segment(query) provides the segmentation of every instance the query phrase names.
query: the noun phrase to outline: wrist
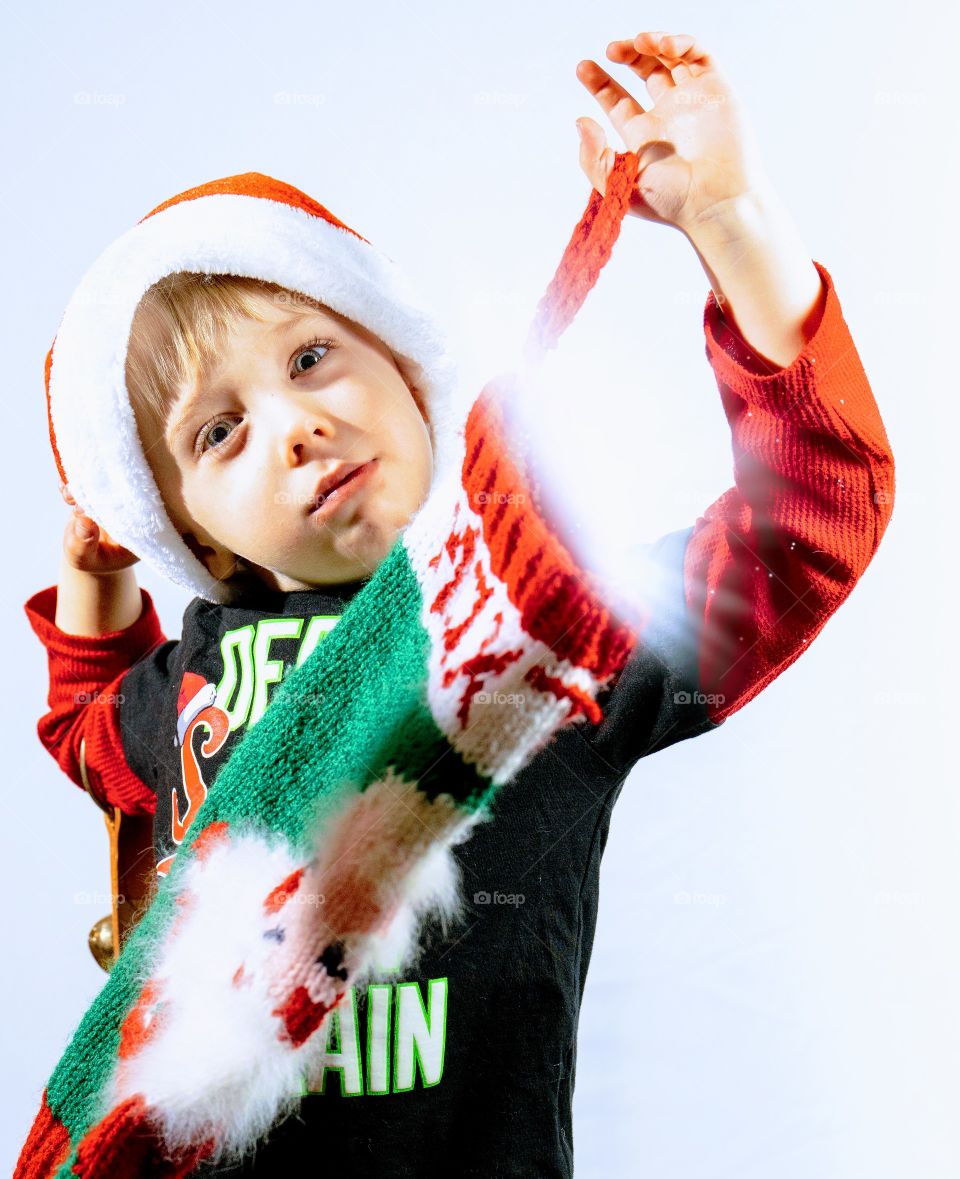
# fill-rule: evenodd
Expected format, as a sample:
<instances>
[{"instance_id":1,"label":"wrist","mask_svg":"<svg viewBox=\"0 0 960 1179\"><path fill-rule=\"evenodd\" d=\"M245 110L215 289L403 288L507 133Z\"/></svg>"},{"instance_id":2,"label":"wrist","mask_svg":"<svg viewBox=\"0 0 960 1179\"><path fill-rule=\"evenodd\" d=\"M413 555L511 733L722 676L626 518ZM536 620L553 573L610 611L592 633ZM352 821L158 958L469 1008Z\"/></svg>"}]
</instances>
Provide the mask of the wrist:
<instances>
[{"instance_id":1,"label":"wrist","mask_svg":"<svg viewBox=\"0 0 960 1179\"><path fill-rule=\"evenodd\" d=\"M715 208L686 234L700 260L724 319L769 370L788 367L800 353L822 311L826 294L821 279L792 215L770 186L759 186Z\"/></svg>"},{"instance_id":2,"label":"wrist","mask_svg":"<svg viewBox=\"0 0 960 1179\"><path fill-rule=\"evenodd\" d=\"M697 251L706 256L765 241L777 227L782 226L786 210L778 195L770 184L761 184L715 204L700 214L692 225L684 228L685 235Z\"/></svg>"},{"instance_id":3,"label":"wrist","mask_svg":"<svg viewBox=\"0 0 960 1179\"><path fill-rule=\"evenodd\" d=\"M139 620L143 606L141 593L133 568L129 567L111 572L91 572L79 570L64 558L61 567L54 624L65 633L83 636L100 636L126 629Z\"/></svg>"}]
</instances>

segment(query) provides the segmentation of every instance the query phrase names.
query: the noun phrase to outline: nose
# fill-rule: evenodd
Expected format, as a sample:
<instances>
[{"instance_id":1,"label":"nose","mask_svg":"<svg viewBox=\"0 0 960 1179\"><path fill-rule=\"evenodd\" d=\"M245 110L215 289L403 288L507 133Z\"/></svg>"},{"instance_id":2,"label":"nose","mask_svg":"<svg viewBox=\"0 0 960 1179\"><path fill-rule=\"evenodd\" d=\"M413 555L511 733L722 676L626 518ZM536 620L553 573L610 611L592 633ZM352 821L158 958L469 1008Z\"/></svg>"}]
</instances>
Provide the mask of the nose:
<instances>
[{"instance_id":1,"label":"nose","mask_svg":"<svg viewBox=\"0 0 960 1179\"><path fill-rule=\"evenodd\" d=\"M315 456L324 454L327 448L325 440L331 429L317 415L296 407L291 407L289 421L282 427L279 442L282 460L291 467L296 467L305 463Z\"/></svg>"}]
</instances>

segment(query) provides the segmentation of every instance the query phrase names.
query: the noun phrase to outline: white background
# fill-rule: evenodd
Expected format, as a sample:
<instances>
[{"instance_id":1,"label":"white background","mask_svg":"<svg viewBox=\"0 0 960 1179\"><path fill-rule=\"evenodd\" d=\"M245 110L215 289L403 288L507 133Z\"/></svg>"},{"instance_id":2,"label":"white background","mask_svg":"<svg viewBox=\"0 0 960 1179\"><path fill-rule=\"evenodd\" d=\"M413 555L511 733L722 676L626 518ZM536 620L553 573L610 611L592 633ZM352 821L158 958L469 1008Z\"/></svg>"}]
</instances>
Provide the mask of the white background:
<instances>
[{"instance_id":1,"label":"white background","mask_svg":"<svg viewBox=\"0 0 960 1179\"><path fill-rule=\"evenodd\" d=\"M711 51L750 109L772 178L798 221L809 252L830 270L896 453L898 498L891 527L863 579L805 656L719 731L641 762L617 803L602 871L600 920L580 1025L574 1132L578 1175L761 1179L951 1179L959 1173L957 772L946 745L955 703L955 488L947 466L956 449L956 32L945 9L884 3L704 4L371 3L334 6L288 0L286 4L22 5L2 18L6 183L0 191L5 263L3 493L7 559L2 586L9 653L5 710L4 951L0 1156L12 1168L47 1078L104 977L86 949L87 928L109 908L107 838L99 812L60 772L35 735L47 691L46 660L21 608L30 593L56 581L65 518L46 432L42 364L70 293L97 253L163 199L205 180L256 169L305 189L397 261L446 315L470 381L483 380L525 327L588 198L573 120L591 114L623 145L573 71L584 56L603 63L606 43L648 29L693 33ZM628 541L689 525L732 481L729 433L703 347L702 312L709 285L690 246L674 231L629 218L612 259L563 343L566 398L552 425L558 463L605 472L577 494L584 519L617 519ZM141 566L168 635L177 636L187 595ZM611 69L648 106L646 91L622 66Z\"/></svg>"}]
</instances>

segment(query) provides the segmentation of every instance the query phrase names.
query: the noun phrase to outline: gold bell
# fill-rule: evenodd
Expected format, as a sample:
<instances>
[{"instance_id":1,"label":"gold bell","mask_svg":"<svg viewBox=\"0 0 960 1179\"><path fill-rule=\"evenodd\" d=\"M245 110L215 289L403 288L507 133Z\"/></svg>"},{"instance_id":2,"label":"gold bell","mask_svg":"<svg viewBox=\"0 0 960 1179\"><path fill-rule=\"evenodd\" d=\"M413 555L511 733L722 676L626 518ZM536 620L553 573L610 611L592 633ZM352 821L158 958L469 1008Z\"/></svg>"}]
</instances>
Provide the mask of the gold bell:
<instances>
[{"instance_id":1,"label":"gold bell","mask_svg":"<svg viewBox=\"0 0 960 1179\"><path fill-rule=\"evenodd\" d=\"M113 914L107 914L96 922L92 927L88 935L88 943L90 950L98 965L104 970L109 972L116 958L113 935Z\"/></svg>"}]
</instances>

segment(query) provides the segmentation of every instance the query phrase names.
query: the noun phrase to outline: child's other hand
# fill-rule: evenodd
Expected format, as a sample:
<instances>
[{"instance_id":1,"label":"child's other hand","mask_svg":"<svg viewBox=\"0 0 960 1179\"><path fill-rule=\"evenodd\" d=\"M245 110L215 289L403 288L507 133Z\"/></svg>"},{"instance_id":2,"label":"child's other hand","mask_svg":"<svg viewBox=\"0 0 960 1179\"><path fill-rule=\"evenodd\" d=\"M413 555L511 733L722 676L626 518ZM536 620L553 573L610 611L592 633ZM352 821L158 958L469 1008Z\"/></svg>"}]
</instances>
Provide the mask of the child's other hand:
<instances>
[{"instance_id":1,"label":"child's other hand","mask_svg":"<svg viewBox=\"0 0 960 1179\"><path fill-rule=\"evenodd\" d=\"M712 59L690 35L643 32L631 40L612 41L607 48L607 58L626 65L643 81L654 104L648 111L599 65L588 58L577 64L577 77L595 97L630 150L639 155L639 174L628 212L639 217L675 227L688 234L743 194L770 188L751 126L728 85ZM614 161L614 149L607 146L603 128L586 116L577 121L583 129L579 163L592 184L601 194Z\"/></svg>"},{"instance_id":2,"label":"child's other hand","mask_svg":"<svg viewBox=\"0 0 960 1179\"><path fill-rule=\"evenodd\" d=\"M69 564L80 571L96 574L114 573L131 566L140 559L135 554L117 543L89 517L84 514L61 483L60 492L66 503L73 507L73 514L64 532L64 555Z\"/></svg>"}]
</instances>

